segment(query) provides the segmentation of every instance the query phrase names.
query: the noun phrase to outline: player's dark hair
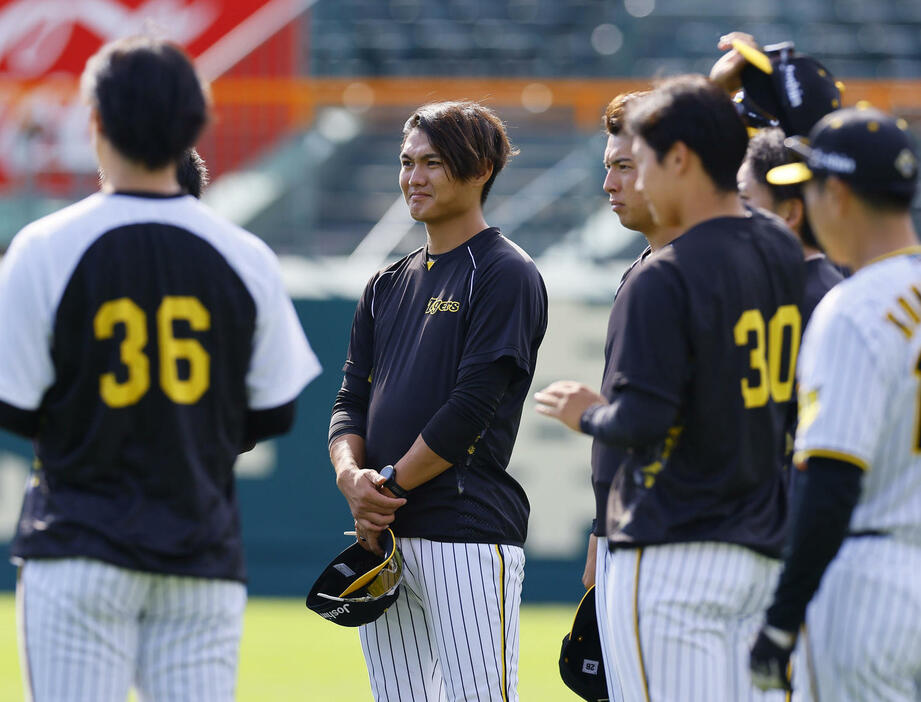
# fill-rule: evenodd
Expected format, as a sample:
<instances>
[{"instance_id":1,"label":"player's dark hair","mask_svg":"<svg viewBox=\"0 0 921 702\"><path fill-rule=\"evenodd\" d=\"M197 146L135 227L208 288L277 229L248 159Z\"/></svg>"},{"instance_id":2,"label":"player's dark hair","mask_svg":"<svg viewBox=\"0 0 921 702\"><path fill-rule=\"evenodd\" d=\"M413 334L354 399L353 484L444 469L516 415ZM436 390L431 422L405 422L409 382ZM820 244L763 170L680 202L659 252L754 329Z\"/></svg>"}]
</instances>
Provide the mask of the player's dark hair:
<instances>
[{"instance_id":1,"label":"player's dark hair","mask_svg":"<svg viewBox=\"0 0 921 702\"><path fill-rule=\"evenodd\" d=\"M178 161L185 151L194 144L208 119L208 102L204 88L187 54L176 44L150 37L137 36L108 43L89 59L81 79L81 91L85 100L98 112L102 131L118 152L128 159L153 170Z\"/></svg>"},{"instance_id":2,"label":"player's dark hair","mask_svg":"<svg viewBox=\"0 0 921 702\"><path fill-rule=\"evenodd\" d=\"M517 154L518 150L511 145L504 124L493 111L475 102L463 101L429 103L419 108L404 124L403 133L404 142L411 131L418 128L424 132L432 146L441 157L450 176L459 180L469 180L484 172L486 165L492 164L492 174L482 188L481 203L485 202L494 181L510 157Z\"/></svg>"},{"instance_id":3,"label":"player's dark hair","mask_svg":"<svg viewBox=\"0 0 921 702\"><path fill-rule=\"evenodd\" d=\"M849 187L865 206L882 214L903 214L910 211L914 197L914 193L910 193L872 190L846 179L841 179ZM811 179L823 189L830 174L822 172L814 172Z\"/></svg>"},{"instance_id":4,"label":"player's dark hair","mask_svg":"<svg viewBox=\"0 0 921 702\"><path fill-rule=\"evenodd\" d=\"M177 165L177 181L181 188L194 197L200 198L203 191L210 181L209 173L205 162L194 148L190 148L181 157Z\"/></svg>"},{"instance_id":5,"label":"player's dark hair","mask_svg":"<svg viewBox=\"0 0 921 702\"><path fill-rule=\"evenodd\" d=\"M609 102L605 109L602 120L604 128L609 135L618 136L626 129L626 110L628 105L634 100L646 96L651 91L634 91L636 92L623 93L619 94Z\"/></svg>"},{"instance_id":6,"label":"player's dark hair","mask_svg":"<svg viewBox=\"0 0 921 702\"><path fill-rule=\"evenodd\" d=\"M719 190L729 192L737 190L737 172L745 155L748 139L747 132L729 96L713 82L701 75L692 74L674 77L661 83L647 95L631 102L627 110L627 123L628 131L642 138L656 154L660 163L675 143L682 142L699 157L704 170Z\"/></svg>"},{"instance_id":7,"label":"player's dark hair","mask_svg":"<svg viewBox=\"0 0 921 702\"><path fill-rule=\"evenodd\" d=\"M760 129L749 142L745 158L755 179L767 187L775 204L790 199L798 199L803 202L804 214L801 226L800 236L804 244L814 248L822 249L817 241L805 213L805 205L801 184L775 185L767 182L767 174L772 168L789 163L794 160L790 152L784 145L785 133L779 128Z\"/></svg>"}]
</instances>

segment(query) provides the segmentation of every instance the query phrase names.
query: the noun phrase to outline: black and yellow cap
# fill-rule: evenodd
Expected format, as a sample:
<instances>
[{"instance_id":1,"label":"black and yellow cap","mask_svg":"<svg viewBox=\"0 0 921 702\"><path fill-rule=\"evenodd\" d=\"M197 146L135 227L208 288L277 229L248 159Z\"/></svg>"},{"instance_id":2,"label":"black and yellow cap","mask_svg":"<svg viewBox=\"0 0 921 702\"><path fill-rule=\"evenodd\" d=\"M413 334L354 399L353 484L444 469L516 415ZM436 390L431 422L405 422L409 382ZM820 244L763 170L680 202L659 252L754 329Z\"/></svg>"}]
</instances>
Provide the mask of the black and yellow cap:
<instances>
[{"instance_id":1,"label":"black and yellow cap","mask_svg":"<svg viewBox=\"0 0 921 702\"><path fill-rule=\"evenodd\" d=\"M396 544L392 530L387 529L379 536L379 543L384 552L383 556L375 555L356 542L338 554L315 581L306 599L307 607L330 621L343 626L359 626L374 621L397 599L403 575L402 555Z\"/></svg>"},{"instance_id":2,"label":"black and yellow cap","mask_svg":"<svg viewBox=\"0 0 921 702\"><path fill-rule=\"evenodd\" d=\"M823 64L812 57L795 52L792 41L764 47L763 51L736 40L732 46L748 61L741 75L742 95L738 102L740 115L749 127L759 128L778 126L789 136L807 134L814 124L826 114L841 107L841 85Z\"/></svg>"},{"instance_id":3,"label":"black and yellow cap","mask_svg":"<svg viewBox=\"0 0 921 702\"><path fill-rule=\"evenodd\" d=\"M569 688L583 699L593 702L603 702L608 700L606 678L596 612L595 589L593 585L583 597L577 609L571 630L563 639L559 662L560 677Z\"/></svg>"},{"instance_id":4,"label":"black and yellow cap","mask_svg":"<svg viewBox=\"0 0 921 702\"><path fill-rule=\"evenodd\" d=\"M913 195L917 183L919 167L918 153L905 121L865 105L839 110L828 115L815 126L807 139L792 137L785 140L785 146L804 160L772 168L766 176L768 182L775 185L786 185L808 181L815 174L835 176L869 192Z\"/></svg>"}]
</instances>

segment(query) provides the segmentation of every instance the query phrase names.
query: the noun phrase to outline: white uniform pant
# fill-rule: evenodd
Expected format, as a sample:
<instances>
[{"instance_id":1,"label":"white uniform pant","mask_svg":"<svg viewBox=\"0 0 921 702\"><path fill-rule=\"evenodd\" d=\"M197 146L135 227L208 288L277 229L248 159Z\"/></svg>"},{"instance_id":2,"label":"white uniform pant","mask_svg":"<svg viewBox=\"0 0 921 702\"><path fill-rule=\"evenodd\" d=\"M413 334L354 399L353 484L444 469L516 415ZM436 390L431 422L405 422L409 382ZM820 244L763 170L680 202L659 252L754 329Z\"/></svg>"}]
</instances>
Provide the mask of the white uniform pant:
<instances>
[{"instance_id":1,"label":"white uniform pant","mask_svg":"<svg viewBox=\"0 0 921 702\"><path fill-rule=\"evenodd\" d=\"M446 543L416 538L398 538L397 543L403 553L403 583L397 600L376 622L360 627L360 638L369 674L372 693L376 702L455 702L475 700L481 702L512 702L518 700L517 685L520 598L523 579L524 553L520 547L492 544Z\"/></svg>"},{"instance_id":2,"label":"white uniform pant","mask_svg":"<svg viewBox=\"0 0 921 702\"><path fill-rule=\"evenodd\" d=\"M749 650L774 590L780 563L741 546L723 543L701 542L609 551L601 545L605 555L603 583L606 606L604 623L600 625L608 679L617 681L623 702L746 702L752 700L783 700L783 693L761 693L751 684L749 672Z\"/></svg>"},{"instance_id":3,"label":"white uniform pant","mask_svg":"<svg viewBox=\"0 0 921 702\"><path fill-rule=\"evenodd\" d=\"M227 702L234 699L239 646L246 595L245 586L239 582L154 574L124 569L95 560L76 558L72 559L30 559L21 567L17 589L17 612L20 653L27 699L37 702L125 702L133 684L143 702Z\"/></svg>"},{"instance_id":4,"label":"white uniform pant","mask_svg":"<svg viewBox=\"0 0 921 702\"><path fill-rule=\"evenodd\" d=\"M903 543L892 537L847 538L826 571L819 589L807 611L805 639L809 683L802 698L822 702L915 702L921 698L921 544Z\"/></svg>"}]
</instances>

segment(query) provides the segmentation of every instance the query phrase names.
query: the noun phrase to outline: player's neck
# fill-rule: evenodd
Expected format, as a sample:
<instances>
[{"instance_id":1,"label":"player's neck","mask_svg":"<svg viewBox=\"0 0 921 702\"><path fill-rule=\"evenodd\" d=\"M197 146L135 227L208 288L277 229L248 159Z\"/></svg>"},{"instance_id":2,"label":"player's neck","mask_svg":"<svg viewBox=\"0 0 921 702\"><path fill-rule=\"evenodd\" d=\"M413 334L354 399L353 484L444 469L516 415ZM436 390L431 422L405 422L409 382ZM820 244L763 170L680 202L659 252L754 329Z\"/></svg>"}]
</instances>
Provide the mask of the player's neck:
<instances>
[{"instance_id":1,"label":"player's neck","mask_svg":"<svg viewBox=\"0 0 921 702\"><path fill-rule=\"evenodd\" d=\"M101 167L103 175L102 191L107 192L144 192L162 194L176 194L180 192L180 188L176 179L176 168L172 163L162 169L148 170L130 163L110 161Z\"/></svg>"},{"instance_id":2,"label":"player's neck","mask_svg":"<svg viewBox=\"0 0 921 702\"><path fill-rule=\"evenodd\" d=\"M696 225L707 220L722 217L746 217L748 214L736 192L718 190L709 178L702 177L688 184L684 191L679 205L677 229L684 233Z\"/></svg>"},{"instance_id":3,"label":"player's neck","mask_svg":"<svg viewBox=\"0 0 921 702\"><path fill-rule=\"evenodd\" d=\"M428 252L437 255L453 250L489 226L486 222L480 209L476 208L456 217L450 219L426 223Z\"/></svg>"},{"instance_id":4,"label":"player's neck","mask_svg":"<svg viewBox=\"0 0 921 702\"><path fill-rule=\"evenodd\" d=\"M888 215L881 217L877 214L872 222L868 220L859 228L855 225L853 232L865 232L865 235L856 237L853 243L852 255L848 257L851 268L855 271L873 261L893 252L919 245L919 240L909 215L905 214Z\"/></svg>"},{"instance_id":5,"label":"player's neck","mask_svg":"<svg viewBox=\"0 0 921 702\"><path fill-rule=\"evenodd\" d=\"M684 230L678 227L657 227L653 226L643 232L644 235L647 240L652 251L654 252L666 246L683 233Z\"/></svg>"}]
</instances>

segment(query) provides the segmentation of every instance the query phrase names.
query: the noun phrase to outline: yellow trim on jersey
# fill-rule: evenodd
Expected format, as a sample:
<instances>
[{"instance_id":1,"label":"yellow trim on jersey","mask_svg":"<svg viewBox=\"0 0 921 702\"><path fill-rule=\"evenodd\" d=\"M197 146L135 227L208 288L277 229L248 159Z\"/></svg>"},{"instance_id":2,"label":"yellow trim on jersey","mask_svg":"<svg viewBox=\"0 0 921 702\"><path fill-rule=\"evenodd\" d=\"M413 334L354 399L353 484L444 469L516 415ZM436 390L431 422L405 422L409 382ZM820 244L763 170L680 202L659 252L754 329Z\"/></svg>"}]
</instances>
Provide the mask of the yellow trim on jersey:
<instances>
[{"instance_id":1,"label":"yellow trim on jersey","mask_svg":"<svg viewBox=\"0 0 921 702\"><path fill-rule=\"evenodd\" d=\"M506 649L504 604L505 596L505 565L503 556L501 552L500 546L496 543L495 548L499 558L500 570L499 569L500 605L500 630L501 640L502 670L501 693L503 702L507 702L507 691Z\"/></svg>"},{"instance_id":2,"label":"yellow trim on jersey","mask_svg":"<svg viewBox=\"0 0 921 702\"><path fill-rule=\"evenodd\" d=\"M886 259L897 256L904 255L921 253L921 245L912 245L914 246L905 247L900 249L894 250L869 260L864 266Z\"/></svg>"},{"instance_id":3,"label":"yellow trim on jersey","mask_svg":"<svg viewBox=\"0 0 921 702\"><path fill-rule=\"evenodd\" d=\"M868 463L861 459L848 453L834 450L822 449L810 449L796 452L793 457L793 462L798 464L803 463L809 458L813 457L828 458L846 462L854 465L863 471L867 471L871 468Z\"/></svg>"},{"instance_id":4,"label":"yellow trim on jersey","mask_svg":"<svg viewBox=\"0 0 921 702\"><path fill-rule=\"evenodd\" d=\"M640 565L643 552L642 547L637 550L634 585L633 612L634 633L635 633L641 680L643 686L645 701L650 702L649 692L641 641L640 636L638 607L639 587Z\"/></svg>"}]
</instances>

